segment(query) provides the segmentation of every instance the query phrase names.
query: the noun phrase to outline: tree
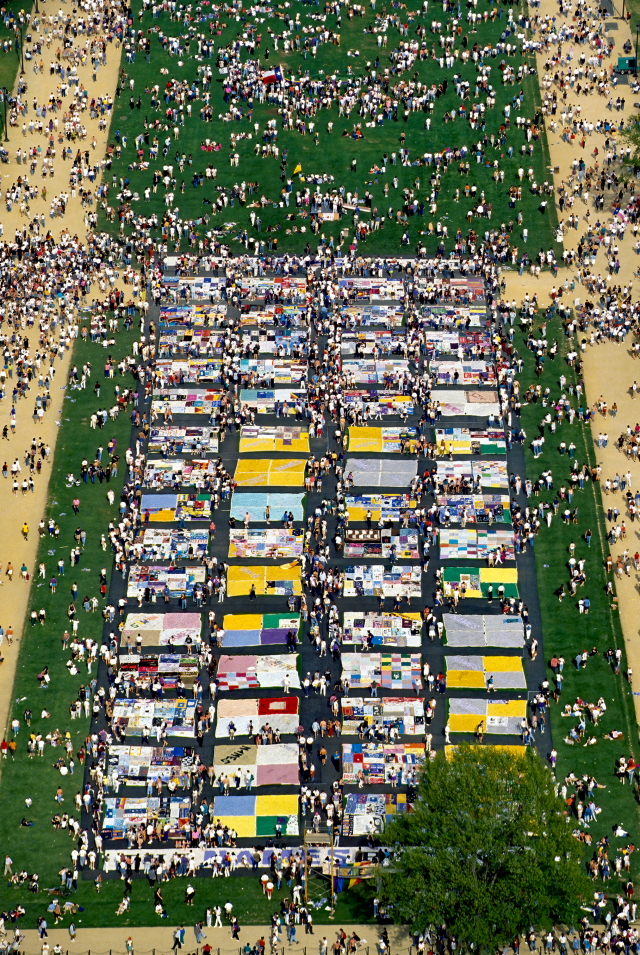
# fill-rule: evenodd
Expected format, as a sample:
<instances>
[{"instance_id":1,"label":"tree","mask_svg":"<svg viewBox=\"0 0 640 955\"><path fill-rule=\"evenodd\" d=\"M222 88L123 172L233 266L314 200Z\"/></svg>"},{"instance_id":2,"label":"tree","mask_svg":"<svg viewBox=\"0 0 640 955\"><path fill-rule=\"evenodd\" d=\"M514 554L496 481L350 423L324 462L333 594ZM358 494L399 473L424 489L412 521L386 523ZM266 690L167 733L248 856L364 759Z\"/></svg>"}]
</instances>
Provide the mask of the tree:
<instances>
[{"instance_id":1,"label":"tree","mask_svg":"<svg viewBox=\"0 0 640 955\"><path fill-rule=\"evenodd\" d=\"M618 179L622 181L635 179L635 175L640 168L640 117L636 115L625 121L625 126L618 134L618 141L622 151L630 150L629 158L625 160L625 164L618 173Z\"/></svg>"},{"instance_id":2,"label":"tree","mask_svg":"<svg viewBox=\"0 0 640 955\"><path fill-rule=\"evenodd\" d=\"M573 836L564 802L555 794L553 775L534 751L462 745L446 756L443 752L425 766L419 781L414 812L397 816L387 827L382 839L392 850L392 866L381 874L380 898L390 905L394 920L423 932L429 925L444 925L461 942L487 948L508 943L531 926L545 929L555 923L576 924L583 914L579 904L591 896L592 887L581 861L581 845Z\"/></svg>"}]
</instances>

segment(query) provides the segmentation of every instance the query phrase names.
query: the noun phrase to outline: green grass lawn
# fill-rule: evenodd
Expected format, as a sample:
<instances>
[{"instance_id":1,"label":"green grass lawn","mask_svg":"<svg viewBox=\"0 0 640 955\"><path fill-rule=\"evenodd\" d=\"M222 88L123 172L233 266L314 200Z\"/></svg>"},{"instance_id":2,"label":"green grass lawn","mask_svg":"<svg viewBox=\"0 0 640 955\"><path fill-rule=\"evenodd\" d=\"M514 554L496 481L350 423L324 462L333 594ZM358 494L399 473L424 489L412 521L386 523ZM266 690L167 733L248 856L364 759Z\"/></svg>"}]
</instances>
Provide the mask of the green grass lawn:
<instances>
[{"instance_id":1,"label":"green grass lawn","mask_svg":"<svg viewBox=\"0 0 640 955\"><path fill-rule=\"evenodd\" d=\"M122 916L115 915L124 892L121 880L104 881L99 895L92 882L82 882L69 899L84 909L72 918L77 928L178 925L192 926L200 919L204 919L207 907L232 901L241 926L269 925L273 911L279 911L281 901L292 894L285 882L280 892L275 889L270 903L262 892L258 875L243 875L227 879L199 879L195 881L196 895L194 907L187 907L185 903L186 879L177 879L163 883L162 892L168 919L162 920L154 911L153 892L146 879L134 879L130 909ZM363 882L336 897L335 918L327 911L329 886L328 879L312 879L309 886L310 899L327 901L313 913L314 924L365 924L374 921L369 883ZM35 928L38 916L44 914L52 896L41 892L38 897L19 889L5 889L2 893L2 907L7 908L21 902L27 911L20 924L24 928ZM241 931L240 941L243 946L248 941L253 944L257 939L257 934L248 928ZM68 914L57 927L68 927L72 917ZM304 926L298 926L298 941L304 943ZM190 929L187 934L187 943L195 941ZM54 917L48 917L49 930L53 927Z\"/></svg>"},{"instance_id":2,"label":"green grass lawn","mask_svg":"<svg viewBox=\"0 0 640 955\"><path fill-rule=\"evenodd\" d=\"M247 229L251 236L259 235L250 223L250 203L265 195L270 204L260 211L262 239L277 239L277 250L303 253L309 240L315 252L320 237L310 233L309 205L296 210L295 193L307 187L303 177L327 173L333 177L332 187L357 195L362 205L367 190L385 225L359 246L362 253L390 255L399 253L405 227L411 239L407 253L423 240L429 253L437 251L438 239L427 231L439 221L448 228L447 252L453 250L458 227L466 239L470 226L465 217L473 202L463 194L466 183L493 205L492 218L476 217L470 223L481 241L489 230L513 223L512 244L533 257L542 248L553 247L556 216L552 201L543 215L525 174L521 200L510 209L508 187L518 183L518 167L532 168L538 186L550 178L547 142L543 131L531 157L519 154L527 136L516 125L516 116L533 118L540 101L536 75L529 75L513 86L501 83L500 57L486 59L495 93L495 107L486 111L487 146L481 163L470 150L468 175L460 175L455 160L442 175L435 214L430 214L429 201L437 170L416 162L425 154L478 143L486 133L459 117L447 123L444 117L461 106L452 76L458 74L471 85L467 106L486 101L486 94L474 95L479 74L471 59L446 70L435 59L418 60L401 74L389 74L391 97L395 84L415 79L428 87L448 78L449 88L429 115L420 110L411 112L406 123L401 100L397 122L386 118L383 125L368 129L356 106L349 117L339 117L338 102L310 117L320 138L283 130L278 105L255 102L249 119L249 100L241 101L243 119L223 122L230 106L224 102L225 81L216 64L217 53L244 35L253 19L225 17L221 35L213 34L217 52L212 59L194 59L194 33L208 32L210 22L205 11L187 27L162 11L155 20L150 12L138 19L142 0L133 0L135 26L151 38L150 63L138 52L134 63L123 62L126 78L122 94L116 101L110 132L110 144L127 143L104 180L110 184L109 203L118 210L121 181L141 198L131 201L135 214L163 216L166 208L162 183L146 202L143 192L164 164L174 165L174 203L182 220L195 220L197 234L227 227L225 242ZM378 74L394 68L389 56L399 43L415 39L416 28L426 27L425 42L439 51L439 36L431 31L431 15L421 16L421 3L411 0L406 6L393 5L409 28L406 36L390 25L387 48L378 48L376 34L369 32L381 7L350 20L344 7L340 47L330 42L320 45L316 58L296 52L282 53L282 39L276 52L268 27L278 36L286 29L282 5L277 6L277 15L256 26L263 39L258 51L264 64L265 48L271 49L266 66L282 65L286 76L309 76L313 80L331 75L362 77L379 56ZM151 106L151 90L158 83L162 92L171 78L198 83L204 66L212 68L211 96L212 122L200 121L201 98L196 100L176 143L170 130L157 132L161 153L145 170L136 169L136 136L144 132L144 121L164 120L168 104L163 94L156 109ZM499 41L514 42L514 29L508 31L506 9L498 5L502 18L478 25L476 33L463 21L470 45L493 46ZM204 223L202 216L211 214L211 205L202 203L244 182L259 184L243 206L238 199ZM294 1L286 6L301 22L299 37L303 44L325 8ZM254 148L269 120L275 120L280 159L255 157ZM424 215L408 215L408 227L396 222L396 213L403 208L403 190L413 189L425 206ZM323 221L321 231L337 245L341 228L350 228L345 252L354 236L352 212L338 221ZM280 208L281 192L280 163L286 149L288 178L294 179L291 208ZM385 173L370 171L383 165L383 155L399 154L403 134L412 165L387 164ZM522 110L512 109L505 144L500 143L499 129L505 122L504 109L523 90ZM218 169L215 184L193 187L194 172L203 175L208 164ZM161 47L159 36L181 37L181 54L172 56ZM239 167L229 166L231 135L248 137L236 143ZM221 145L218 152L201 151L206 138ZM327 13L325 28L338 31L336 16ZM502 182L493 182L494 160L505 174ZM350 136L357 123L362 123L363 138L357 141ZM163 159L162 149L166 136L171 136L168 159ZM523 60L519 55L506 58L516 71ZM175 158L176 151L187 159L182 173ZM118 220L111 226L101 214L100 227L118 229ZM482 2L477 11L496 9L489 3ZM528 228L528 244L523 245L522 230ZM149 161L149 147L143 144L144 161ZM519 211L524 215L521 227L516 223ZM427 114L432 118L430 129L425 129ZM333 122L333 134L327 132L327 123ZM448 18L438 13L445 29ZM460 37L455 48L462 53ZM302 172L292 175L299 163ZM190 35L190 50L184 45ZM391 206L393 219L386 217Z\"/></svg>"},{"instance_id":3,"label":"green grass lawn","mask_svg":"<svg viewBox=\"0 0 640 955\"><path fill-rule=\"evenodd\" d=\"M71 846L68 833L52 830L51 819L57 806L54 798L58 784L63 785L65 801L61 808L73 814L75 793L82 789L83 769L76 758L75 775L62 777L52 764L62 751L47 745L44 757L27 758L28 731L22 715L27 706L33 714L32 731L45 734L58 728L63 734L69 729L77 753L89 730L88 719L71 720L69 710L81 684L88 684L91 678L84 665L74 678L65 666L72 654L62 651L61 636L69 624L67 616L73 582L78 584L79 637L90 636L101 642L103 623L101 612L85 613L80 602L85 595L100 597L100 570L105 567L110 578L112 566L112 550L102 551L100 537L107 531L109 519L116 519L124 474L124 455L131 429L130 417L124 414L101 430L89 428L89 417L96 409L113 405L113 388L117 379L109 381L103 377L106 349L77 340L72 361L80 367L90 360L94 373L86 391L62 391L58 378L54 384L53 406L49 413L55 415L60 407L62 421L52 471L44 520L54 517L60 529L58 541L47 534L40 542L31 593L13 693L15 702L8 724L17 715L21 721L15 762L5 760L2 767L3 825L0 830L1 853L11 853L15 867L39 872L42 885L56 885L60 868L68 861ZM79 477L82 458L94 461L99 444L103 446L103 465L108 458L107 443L114 435L118 442L116 453L121 457L117 477L108 484L90 483L66 488L66 476L70 471ZM71 569L69 556L77 526L87 531L86 547L79 565ZM117 361L129 354L132 334L122 333L110 353ZM47 614L45 626L30 627L29 612L44 608ZM48 690L40 689L39 672L48 664L51 678ZM40 560L46 565L46 580L35 577ZM115 505L109 509L106 493L110 486L115 492ZM81 503L78 517L73 514L72 501L77 493ZM57 575L57 561L62 556L65 561L65 576ZM49 578L55 574L59 583L54 595L49 588ZM93 385L99 379L102 386L100 398L94 396ZM35 824L29 828L19 828L23 815ZM40 719L43 707L51 713L48 720ZM28 795L34 802L28 810L24 801ZM25 586L18 579L11 586Z\"/></svg>"},{"instance_id":4,"label":"green grass lawn","mask_svg":"<svg viewBox=\"0 0 640 955\"><path fill-rule=\"evenodd\" d=\"M605 592L606 578L603 543L605 538L604 517L599 487L590 481L574 495L571 507L579 505L579 525L563 525L560 516L554 517L550 531L544 525L535 541L535 554L548 680L555 686L549 660L555 655L565 656L564 677L560 705L551 704L551 723L554 745L558 753L557 776L560 785L567 774L593 774L602 788L595 791L595 803L603 809L588 831L593 837L593 847L604 835L610 838L609 860L613 862L617 849L638 840L638 806L631 787L618 781L614 773L618 758L637 756L637 729L630 687L624 676L626 665L624 657L620 675L616 676L603 657L609 647L625 649L619 618ZM535 460L528 444L539 432L539 424L548 410L539 403L523 406L521 424L527 434L527 476L534 482L544 470L552 469L555 489L531 500L531 507L543 500L551 501L562 484L569 486L571 463L567 454L560 456L558 446L562 440L576 444L576 461L596 465L590 426L578 423L577 415L571 427L566 419L553 436L547 427L543 454ZM608 708L596 727L588 721L586 736L597 736L596 745L568 745L562 741L578 720L560 717L564 705L578 698L595 704L602 695ZM560 398L559 376L564 373L571 385L579 379L563 358L572 346L557 316L546 326L549 343L558 338L561 355L553 361L547 358L539 384L551 389L551 407ZM555 593L561 583L568 584L569 544L576 543L576 559L586 559L587 583L577 596L588 596L592 604L588 616L577 613L577 598L566 597L561 603ZM526 365L520 378L522 394L531 383L537 383L532 352L525 348L523 336L516 335L516 346ZM579 673L573 661L577 653L597 647L598 652ZM614 838L611 827L619 822L630 834L630 838ZM624 740L611 741L604 738L613 728L623 732ZM575 408L589 406L589 396L577 402L575 393L571 401ZM637 876L640 866L636 853L632 857L632 873ZM539 337L542 314L534 324L534 337ZM584 535L588 528L593 532L590 549ZM618 891L616 878L604 891Z\"/></svg>"},{"instance_id":5,"label":"green grass lawn","mask_svg":"<svg viewBox=\"0 0 640 955\"><path fill-rule=\"evenodd\" d=\"M16 51L14 25L23 23L23 34L30 32L27 24L25 6L18 0L1 0L0 5L0 91L6 87L11 95L20 66L20 51ZM4 137L4 102L0 99L0 131L2 138L0 145L4 145L2 141ZM25 60L25 71L29 68Z\"/></svg>"}]
</instances>

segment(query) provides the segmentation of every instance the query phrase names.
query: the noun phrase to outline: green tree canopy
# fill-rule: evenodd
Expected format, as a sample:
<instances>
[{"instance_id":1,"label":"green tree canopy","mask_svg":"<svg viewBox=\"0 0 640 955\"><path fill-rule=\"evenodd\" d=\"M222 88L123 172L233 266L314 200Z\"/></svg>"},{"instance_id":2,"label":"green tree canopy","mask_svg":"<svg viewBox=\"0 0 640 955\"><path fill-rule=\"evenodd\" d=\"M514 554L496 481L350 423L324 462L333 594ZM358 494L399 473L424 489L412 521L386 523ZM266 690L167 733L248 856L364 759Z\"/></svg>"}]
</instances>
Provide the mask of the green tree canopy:
<instances>
[{"instance_id":1,"label":"green tree canopy","mask_svg":"<svg viewBox=\"0 0 640 955\"><path fill-rule=\"evenodd\" d=\"M636 171L640 169L640 118L637 114L629 119L625 120L625 125L623 130L618 133L618 143L625 152L628 146L630 149L630 154L629 159L625 161L625 164L618 173L618 178L623 179L633 179Z\"/></svg>"},{"instance_id":2,"label":"green tree canopy","mask_svg":"<svg viewBox=\"0 0 640 955\"><path fill-rule=\"evenodd\" d=\"M382 840L393 849L393 868L381 875L380 898L392 906L393 919L420 931L443 923L462 942L487 948L506 943L532 926L543 929L555 923L575 924L583 914L579 906L591 898L592 885L581 862L581 846L573 836L563 801L555 793L552 773L535 752L464 745L447 756L440 752L433 762L428 762L420 778L414 813L400 815L387 827Z\"/></svg>"}]
</instances>

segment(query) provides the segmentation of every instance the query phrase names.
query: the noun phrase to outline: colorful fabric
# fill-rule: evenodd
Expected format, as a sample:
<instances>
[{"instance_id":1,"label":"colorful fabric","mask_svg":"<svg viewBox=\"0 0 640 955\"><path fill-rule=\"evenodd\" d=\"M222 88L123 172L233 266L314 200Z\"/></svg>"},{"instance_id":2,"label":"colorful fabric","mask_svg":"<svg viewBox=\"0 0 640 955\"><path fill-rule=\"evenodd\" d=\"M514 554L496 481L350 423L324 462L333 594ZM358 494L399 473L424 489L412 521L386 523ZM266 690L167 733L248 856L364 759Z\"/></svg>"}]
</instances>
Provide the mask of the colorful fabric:
<instances>
[{"instance_id":1,"label":"colorful fabric","mask_svg":"<svg viewBox=\"0 0 640 955\"><path fill-rule=\"evenodd\" d=\"M410 515L410 522L415 523L415 518L412 513L416 507L416 501L410 498L409 494L393 494L374 493L370 494L346 495L345 504L351 522L362 522L366 520L367 511L371 511L371 520L377 522L391 520L398 521L406 514Z\"/></svg>"},{"instance_id":2,"label":"colorful fabric","mask_svg":"<svg viewBox=\"0 0 640 955\"><path fill-rule=\"evenodd\" d=\"M237 465L235 475L235 482L238 487L294 486L302 486L304 482L304 474L307 461L298 459L240 459Z\"/></svg>"},{"instance_id":3,"label":"colorful fabric","mask_svg":"<svg viewBox=\"0 0 640 955\"><path fill-rule=\"evenodd\" d=\"M170 454L193 453L197 452L208 453L218 453L219 439L219 429L215 427L194 427L162 426L153 425L150 430L149 453L158 453L166 444Z\"/></svg>"},{"instance_id":4,"label":"colorful fabric","mask_svg":"<svg viewBox=\"0 0 640 955\"><path fill-rule=\"evenodd\" d=\"M266 428L261 426L243 425L241 428L239 449L240 453L257 452L309 452L309 436L307 430L299 427L292 427L282 426Z\"/></svg>"},{"instance_id":5,"label":"colorful fabric","mask_svg":"<svg viewBox=\"0 0 640 955\"><path fill-rule=\"evenodd\" d=\"M368 452L401 453L401 440L406 440L406 447L414 451L417 432L415 428L398 427L349 427L349 452Z\"/></svg>"},{"instance_id":6,"label":"colorful fabric","mask_svg":"<svg viewBox=\"0 0 640 955\"><path fill-rule=\"evenodd\" d=\"M445 661L447 684L448 688L486 689L489 685L489 677L493 678L492 686L496 689L502 690L509 689L513 690L526 689L526 681L521 656L445 656Z\"/></svg>"},{"instance_id":7,"label":"colorful fabric","mask_svg":"<svg viewBox=\"0 0 640 955\"><path fill-rule=\"evenodd\" d=\"M233 493L230 514L235 520L244 522L247 512L251 523L266 523L268 507L271 521L283 521L285 514L291 514L294 521L303 521L305 513L304 503L305 499L305 494L256 492Z\"/></svg>"},{"instance_id":8,"label":"colorful fabric","mask_svg":"<svg viewBox=\"0 0 640 955\"><path fill-rule=\"evenodd\" d=\"M477 529L473 527L441 527L439 535L440 559L487 559L490 554L497 555L504 549L504 559L515 560L515 539L513 530L509 528L482 527Z\"/></svg>"},{"instance_id":9,"label":"colorful fabric","mask_svg":"<svg viewBox=\"0 0 640 955\"><path fill-rule=\"evenodd\" d=\"M439 520L442 527L448 522L455 524L463 522L482 524L493 522L512 524L510 509L510 499L508 494L479 495L464 494L460 495L438 495L436 501L439 511Z\"/></svg>"},{"instance_id":10,"label":"colorful fabric","mask_svg":"<svg viewBox=\"0 0 640 955\"><path fill-rule=\"evenodd\" d=\"M188 641L195 644L196 639L200 637L202 629L201 613L147 613L139 612L127 614L120 640L121 647L125 647L129 638L135 644L140 637L142 646L176 646L185 645Z\"/></svg>"},{"instance_id":11,"label":"colorful fabric","mask_svg":"<svg viewBox=\"0 0 640 955\"><path fill-rule=\"evenodd\" d=\"M396 690L415 690L422 686L421 658L420 653L383 652L381 653L343 653L341 658L343 679L347 681L351 690L359 688L369 688L374 682L383 689Z\"/></svg>"},{"instance_id":12,"label":"colorful fabric","mask_svg":"<svg viewBox=\"0 0 640 955\"><path fill-rule=\"evenodd\" d=\"M233 785L233 780L237 781L239 774L242 781L246 780L247 773L253 775L254 784L258 786L275 785L298 785L298 770L299 754L297 742L266 745L254 745L235 742L231 745L215 745L213 759L216 778L227 776Z\"/></svg>"},{"instance_id":13,"label":"colorful fabric","mask_svg":"<svg viewBox=\"0 0 640 955\"><path fill-rule=\"evenodd\" d=\"M221 698L217 704L215 736L219 738L229 736L229 724L233 723L237 737L252 736L264 730L267 724L282 735L295 733L299 724L299 699L295 696L289 695L284 697L252 699L231 699Z\"/></svg>"},{"instance_id":14,"label":"colorful fabric","mask_svg":"<svg viewBox=\"0 0 640 955\"><path fill-rule=\"evenodd\" d=\"M284 687L287 678L292 689L300 688L300 681L297 669L298 654L275 654L258 656L252 655L221 656L217 673L218 690L223 691L254 689L269 687Z\"/></svg>"},{"instance_id":15,"label":"colorful fabric","mask_svg":"<svg viewBox=\"0 0 640 955\"><path fill-rule=\"evenodd\" d=\"M231 529L228 557L251 558L281 558L298 557L302 555L304 542L304 533L302 529L292 532L284 528L243 529Z\"/></svg>"},{"instance_id":16,"label":"colorful fabric","mask_svg":"<svg viewBox=\"0 0 640 955\"><path fill-rule=\"evenodd\" d=\"M420 559L417 530L401 528L397 534L393 534L390 528L373 528L369 529L347 528L344 541L344 557L381 557L390 558L393 547L395 557L409 559Z\"/></svg>"},{"instance_id":17,"label":"colorful fabric","mask_svg":"<svg viewBox=\"0 0 640 955\"><path fill-rule=\"evenodd\" d=\"M422 620L419 613L383 613L350 611L343 614L343 643L366 646L367 634L371 633L373 637L373 646L415 647L421 647Z\"/></svg>"},{"instance_id":18,"label":"colorful fabric","mask_svg":"<svg viewBox=\"0 0 640 955\"><path fill-rule=\"evenodd\" d=\"M402 565L395 565L390 569L381 564L371 565L345 565L343 597L374 596L419 598L421 594L422 575L420 566Z\"/></svg>"},{"instance_id":19,"label":"colorful fabric","mask_svg":"<svg viewBox=\"0 0 640 955\"><path fill-rule=\"evenodd\" d=\"M204 585L206 577L206 568L201 565L188 565L184 567L145 565L131 565L127 586L127 598L136 598L143 597L146 588L157 595L168 589L174 599L179 598L182 593L192 597L196 584Z\"/></svg>"},{"instance_id":20,"label":"colorful fabric","mask_svg":"<svg viewBox=\"0 0 640 955\"><path fill-rule=\"evenodd\" d=\"M506 441L504 431L499 429L478 430L462 428L435 429L436 443L439 455L444 456L451 454L483 454L506 455Z\"/></svg>"},{"instance_id":21,"label":"colorful fabric","mask_svg":"<svg viewBox=\"0 0 640 955\"><path fill-rule=\"evenodd\" d=\"M466 360L460 361L432 360L429 364L430 373L435 377L437 386L454 384L459 385L472 385L477 386L491 384L495 385L497 381L495 367L482 360Z\"/></svg>"},{"instance_id":22,"label":"colorful fabric","mask_svg":"<svg viewBox=\"0 0 640 955\"><path fill-rule=\"evenodd\" d=\"M147 561L162 559L189 558L199 558L208 551L209 531L202 529L173 529L149 527L148 526L137 532L142 534L141 542L139 535L136 541L136 548L141 543L142 551L140 558Z\"/></svg>"},{"instance_id":23,"label":"colorful fabric","mask_svg":"<svg viewBox=\"0 0 640 955\"><path fill-rule=\"evenodd\" d=\"M295 563L276 566L246 566L230 565L227 574L228 593L229 597L242 596L250 596L253 586L256 595L278 595L287 596L293 594L298 595L302 593L300 564Z\"/></svg>"},{"instance_id":24,"label":"colorful fabric","mask_svg":"<svg viewBox=\"0 0 640 955\"><path fill-rule=\"evenodd\" d=\"M368 726L375 726L379 728L395 726L402 735L414 735L424 733L424 703L421 699L397 697L371 698L344 697L341 701L342 715L342 730L344 734L353 735L357 733L360 725L364 722Z\"/></svg>"},{"instance_id":25,"label":"colorful fabric","mask_svg":"<svg viewBox=\"0 0 640 955\"><path fill-rule=\"evenodd\" d=\"M214 797L213 817L223 825L235 830L239 838L258 837L263 838L274 837L278 834L289 836L299 836L299 797L295 794L261 795L238 795L232 794L227 796L219 795Z\"/></svg>"},{"instance_id":26,"label":"colorful fabric","mask_svg":"<svg viewBox=\"0 0 640 955\"><path fill-rule=\"evenodd\" d=\"M296 402L303 402L306 398L306 389L286 389L282 388L277 390L271 389L240 389L240 399L242 406L258 413L274 413L276 401L282 410L281 415L290 415L295 414Z\"/></svg>"},{"instance_id":27,"label":"colorful fabric","mask_svg":"<svg viewBox=\"0 0 640 955\"><path fill-rule=\"evenodd\" d=\"M444 591L447 596L454 590L460 591L462 596L469 598L488 597L491 587L494 598L498 596L500 587L504 587L504 596L518 598L517 577L517 569L501 567L476 567L472 568L454 567L445 568L443 579Z\"/></svg>"},{"instance_id":28,"label":"colorful fabric","mask_svg":"<svg viewBox=\"0 0 640 955\"><path fill-rule=\"evenodd\" d=\"M520 735L522 719L527 715L527 700L479 700L471 698L452 698L448 701L449 711L448 723L451 732L475 733L482 723L482 729L485 733L503 735Z\"/></svg>"},{"instance_id":29,"label":"colorful fabric","mask_svg":"<svg viewBox=\"0 0 640 955\"><path fill-rule=\"evenodd\" d=\"M301 618L299 614L288 615L274 614L258 614L226 614L223 622L224 634L222 647L261 646L267 646L286 643L288 633L292 631L298 636Z\"/></svg>"},{"instance_id":30,"label":"colorful fabric","mask_svg":"<svg viewBox=\"0 0 640 955\"><path fill-rule=\"evenodd\" d=\"M376 743L355 743L342 745L343 759L343 780L347 785L359 782L359 773L363 775L365 784L371 785L389 783L391 776L415 770L424 764L425 759L424 748L421 743L411 743L391 745Z\"/></svg>"}]
</instances>

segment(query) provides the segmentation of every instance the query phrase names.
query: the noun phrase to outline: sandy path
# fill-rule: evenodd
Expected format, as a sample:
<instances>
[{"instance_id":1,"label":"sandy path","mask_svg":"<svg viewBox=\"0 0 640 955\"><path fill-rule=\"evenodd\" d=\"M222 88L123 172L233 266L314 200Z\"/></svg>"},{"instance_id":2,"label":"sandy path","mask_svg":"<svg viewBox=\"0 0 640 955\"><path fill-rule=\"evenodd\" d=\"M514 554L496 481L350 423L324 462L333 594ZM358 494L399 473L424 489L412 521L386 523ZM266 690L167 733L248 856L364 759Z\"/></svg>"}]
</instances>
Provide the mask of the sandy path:
<instances>
[{"instance_id":1,"label":"sandy path","mask_svg":"<svg viewBox=\"0 0 640 955\"><path fill-rule=\"evenodd\" d=\"M82 929L80 918L75 922L77 931L75 940L71 940L67 929L48 929L49 943L51 950L58 941L69 955L79 955L88 951L104 953L106 949L114 953L125 953L127 938L132 937L135 955L154 952L158 955L171 952L175 927L168 926L132 929L116 926L109 928L107 938L104 929ZM313 935L304 935L304 926L298 926L296 930L297 939L295 945L288 945L284 929L277 949L301 952L307 947L309 955L317 955L320 941L326 936L330 950L339 930L343 928L349 938L354 930L373 955L378 951L376 944L379 937L378 927L374 925L349 925L336 923L334 925L313 925ZM207 943L225 955L237 955L239 948L247 943L254 944L263 935L269 949L270 926L248 926L241 929L239 943L232 939L229 927L205 929ZM412 941L406 927L387 925L390 944L389 952L407 952ZM26 930L23 951L28 955L39 955L42 945L36 930ZM183 950L194 951L197 946L193 925L186 925ZM195 916L200 918L201 912L194 907Z\"/></svg>"},{"instance_id":2,"label":"sandy path","mask_svg":"<svg viewBox=\"0 0 640 955\"><path fill-rule=\"evenodd\" d=\"M10 625L14 631L14 646L3 645L5 661L0 668L0 731L6 727L12 696L12 689L29 592L29 586L20 579L19 571L24 561L30 574L37 570L35 563L38 540L38 525L44 511L58 430L57 424L63 404L62 386L67 380L71 353L66 349L63 360L56 361L56 375L51 392L53 401L45 415L42 427L33 424L31 416L38 382L32 385L29 397L17 403L16 434L2 443L2 462L7 461L10 468L16 457L24 465L24 453L34 435L51 446L51 454L39 477L35 476L35 492L13 497L11 478L0 481L0 508L5 516L0 553L3 585L0 590L0 623L5 631ZM65 216L52 219L49 213L51 197L70 190L68 181L71 161L63 163L60 157L62 146L56 142L57 158L54 166L55 176L46 178L47 201L40 197L30 203L31 215L44 213L46 218L45 232L49 229L57 240L65 229L83 240L87 237L80 197L70 198ZM28 217L21 215L17 203L9 213L4 198L7 187L30 170L16 161L16 151L34 144L46 145L44 136L23 136L21 125L9 129L10 164L0 166L3 198L0 218L4 227L4 239L11 241L15 231L29 225ZM78 66L79 82L89 90L90 97L107 94L115 96L120 59L121 45L114 41L107 49L107 65L100 68L97 82L93 84L90 66ZM42 57L46 65L43 71L33 73L33 62L25 63L28 88L29 119L34 118L33 101L46 102L59 83L59 76L50 76L48 66L58 46L56 37L49 50L44 47ZM86 143L88 149L93 135L98 142L91 159L101 158L105 152L108 130L100 132L98 118L92 121L88 110L82 114L88 133ZM0 406L0 430L10 422L11 400L8 386L8 396ZM40 0L40 21L59 10L52 0ZM37 346L39 333L35 328L22 333L28 335L32 354ZM4 575L9 560L15 568L13 584ZM21 529L25 520L29 523L30 532L28 542L23 539ZM41 190L42 182L38 168L33 179ZM92 289L94 297L98 286L94 283ZM91 188L95 195L96 181Z\"/></svg>"},{"instance_id":3,"label":"sandy path","mask_svg":"<svg viewBox=\"0 0 640 955\"><path fill-rule=\"evenodd\" d=\"M605 422L599 414L591 426L595 442L600 431L609 430L608 449L595 448L597 462L602 465L603 478L627 471L626 456L619 453L613 439L629 424L635 425L640 416L640 400L636 410L627 391L634 378L640 379L640 366L631 358L628 347L607 344L587 349L584 359L584 376L587 399L591 405L602 394L610 407L616 401L620 412L615 422ZM530 297L536 291L541 308L550 303L552 289L566 288L562 300L566 304L583 303L587 297L587 289L579 283L577 267L561 269L556 279L550 272L542 273L538 280L526 272L520 277L517 270L505 271L506 296L520 303L528 290ZM558 186L571 174L573 160L583 158L588 168L598 160L601 169L606 162L605 139L609 136L612 145L616 140L616 135L602 133L587 135L585 149L581 149L578 135L573 144L561 140L562 119L560 109L555 119L559 124L559 131L554 134L547 116L547 127L551 164L561 171L555 175L556 203L559 197ZM619 609L629 665L636 674L636 684L640 678L640 648L638 620L638 576L635 572L616 581ZM581 106L580 117L594 123L607 117L616 121L636 115L632 105L640 96L633 94L623 78L619 78L617 89L611 86L613 102L618 95L625 98L625 108L619 112L606 109L608 99L595 94L577 96L574 88L569 95L566 105ZM611 279L610 284L638 288L640 283L632 277L640 262L633 249L631 232L627 231L624 241L619 242L620 273ZM578 229L565 230L564 248L576 250L581 236L587 232L586 205L578 196L572 209L558 210L558 217L566 222L570 213L580 215ZM606 34L615 39L613 62L622 54L625 41L633 39L626 21L608 19ZM627 547L634 553L640 546L635 528L627 518L627 541L610 549L614 559ZM605 210L596 214L591 206L591 222L608 222L611 217L611 200L616 193L605 191ZM557 26L569 20L560 16L555 0L542 0L538 14L557 17ZM607 262L604 250L600 249L590 273L607 276ZM634 491L640 482L640 463L629 463ZM552 53L537 56L538 77L541 84L545 73L545 61ZM583 48L588 57L590 50L564 41L562 50L573 49L575 62ZM519 250L534 255L538 250L529 243L529 247L520 244ZM637 720L640 725L640 696L634 696ZM596 145L599 152L597 159L592 156ZM617 494L619 508L622 494ZM604 541L605 550L610 546Z\"/></svg>"}]
</instances>

